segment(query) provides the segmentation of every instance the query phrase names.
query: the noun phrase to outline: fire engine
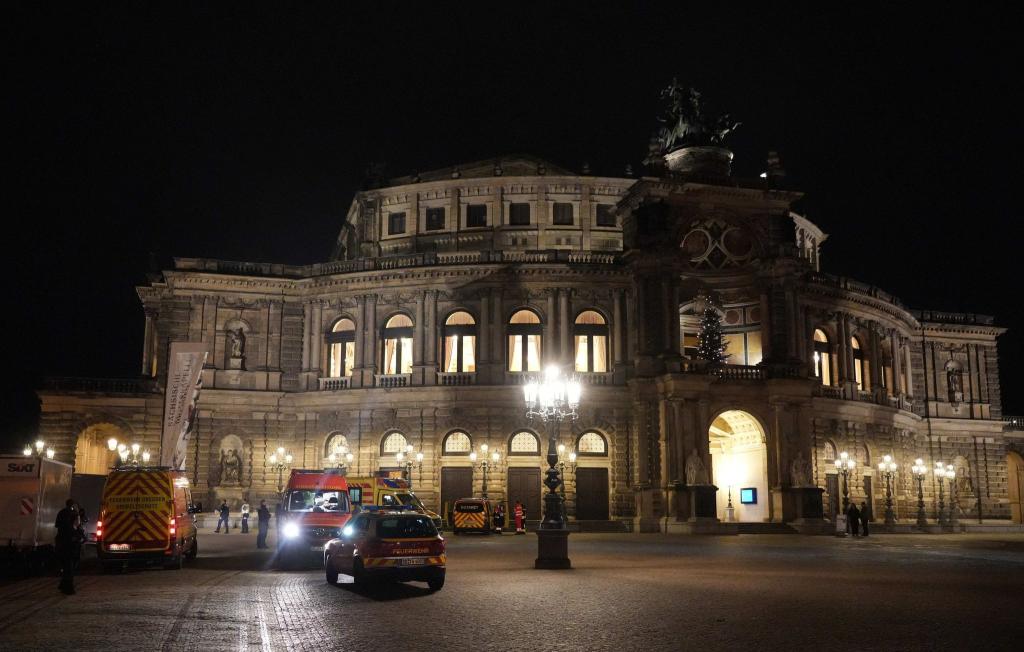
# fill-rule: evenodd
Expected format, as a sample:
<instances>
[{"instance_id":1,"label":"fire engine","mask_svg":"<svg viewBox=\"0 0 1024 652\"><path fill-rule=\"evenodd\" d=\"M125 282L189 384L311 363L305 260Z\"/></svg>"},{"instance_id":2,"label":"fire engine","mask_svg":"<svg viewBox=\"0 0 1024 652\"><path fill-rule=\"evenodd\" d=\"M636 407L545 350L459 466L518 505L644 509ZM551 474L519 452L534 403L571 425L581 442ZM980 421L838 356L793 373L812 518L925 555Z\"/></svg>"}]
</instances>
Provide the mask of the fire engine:
<instances>
[{"instance_id":1,"label":"fire engine","mask_svg":"<svg viewBox=\"0 0 1024 652\"><path fill-rule=\"evenodd\" d=\"M326 543L337 537L351 516L347 481L342 471L336 469L324 470L309 470L293 469L282 497L282 510L278 516L278 533L277 540L278 562L282 566L292 562L320 560Z\"/></svg>"}]
</instances>

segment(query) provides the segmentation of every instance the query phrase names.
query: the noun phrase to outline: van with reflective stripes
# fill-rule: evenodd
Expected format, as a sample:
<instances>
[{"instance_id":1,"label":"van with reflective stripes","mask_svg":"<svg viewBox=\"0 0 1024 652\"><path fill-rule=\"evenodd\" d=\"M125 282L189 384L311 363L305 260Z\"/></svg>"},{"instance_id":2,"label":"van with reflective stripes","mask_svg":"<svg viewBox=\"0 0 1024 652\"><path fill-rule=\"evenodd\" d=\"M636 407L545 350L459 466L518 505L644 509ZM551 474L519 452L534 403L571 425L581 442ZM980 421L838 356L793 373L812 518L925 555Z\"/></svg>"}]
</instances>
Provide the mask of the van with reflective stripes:
<instances>
[{"instance_id":1,"label":"van with reflective stripes","mask_svg":"<svg viewBox=\"0 0 1024 652\"><path fill-rule=\"evenodd\" d=\"M492 523L494 506L491 500L480 498L462 498L455 501L453 509L453 533L457 535L467 532L477 532L487 534L492 533Z\"/></svg>"},{"instance_id":2,"label":"van with reflective stripes","mask_svg":"<svg viewBox=\"0 0 1024 652\"><path fill-rule=\"evenodd\" d=\"M118 570L129 564L161 564L170 569L180 569L185 558L194 559L198 552L197 530L193 516L197 509L192 502L188 479L182 471L163 467L128 466L115 469L108 475L103 491L100 514L96 524L97 553L105 571Z\"/></svg>"}]
</instances>

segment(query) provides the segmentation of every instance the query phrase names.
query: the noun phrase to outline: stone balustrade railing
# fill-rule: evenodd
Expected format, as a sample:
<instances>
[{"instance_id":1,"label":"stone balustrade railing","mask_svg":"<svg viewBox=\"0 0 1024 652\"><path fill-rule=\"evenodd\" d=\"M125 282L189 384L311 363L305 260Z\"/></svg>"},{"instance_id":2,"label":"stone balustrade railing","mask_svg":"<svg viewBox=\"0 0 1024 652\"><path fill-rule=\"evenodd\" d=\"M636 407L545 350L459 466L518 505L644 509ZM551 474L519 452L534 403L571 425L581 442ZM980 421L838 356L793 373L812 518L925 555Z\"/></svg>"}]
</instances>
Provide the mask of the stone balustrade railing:
<instances>
[{"instance_id":1,"label":"stone balustrade railing","mask_svg":"<svg viewBox=\"0 0 1024 652\"><path fill-rule=\"evenodd\" d=\"M1002 420L1006 429L1013 430L1019 430L1024 431L1024 416L1019 416L1003 415Z\"/></svg>"},{"instance_id":2,"label":"stone balustrade railing","mask_svg":"<svg viewBox=\"0 0 1024 652\"><path fill-rule=\"evenodd\" d=\"M437 372L437 384L444 386L451 386L472 385L476 383L476 372Z\"/></svg>"},{"instance_id":3,"label":"stone balustrade railing","mask_svg":"<svg viewBox=\"0 0 1024 652\"><path fill-rule=\"evenodd\" d=\"M375 374L375 386L382 388L392 388L407 387L411 386L411 374Z\"/></svg>"},{"instance_id":4,"label":"stone balustrade railing","mask_svg":"<svg viewBox=\"0 0 1024 652\"><path fill-rule=\"evenodd\" d=\"M319 389L325 391L332 391L346 389L351 386L351 377L327 377L327 378L318 378L319 385Z\"/></svg>"}]
</instances>

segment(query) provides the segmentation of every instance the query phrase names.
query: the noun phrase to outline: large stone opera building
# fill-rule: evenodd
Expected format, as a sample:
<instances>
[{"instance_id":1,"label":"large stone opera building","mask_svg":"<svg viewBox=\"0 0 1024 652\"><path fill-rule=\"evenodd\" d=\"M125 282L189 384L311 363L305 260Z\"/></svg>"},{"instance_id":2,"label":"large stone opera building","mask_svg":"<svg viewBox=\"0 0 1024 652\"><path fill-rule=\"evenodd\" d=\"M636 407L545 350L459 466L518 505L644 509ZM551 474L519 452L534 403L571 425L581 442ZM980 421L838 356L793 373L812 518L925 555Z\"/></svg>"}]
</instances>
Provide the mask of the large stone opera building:
<instances>
[{"instance_id":1,"label":"large stone opera building","mask_svg":"<svg viewBox=\"0 0 1024 652\"><path fill-rule=\"evenodd\" d=\"M52 379L43 390L42 436L82 472L101 472L114 462L105 442L111 437L155 450L159 446L167 352L173 341L204 342L208 347L195 428L189 435L187 467L197 494L209 500L275 498L279 475L269 456L282 446L297 469L346 464L350 473L407 472L423 502L442 511L455 499L484 492L482 459L490 459L485 490L492 499L524 502L531 518L539 518L548 431L525 416L523 377L555 363L585 383L579 419L561 427L567 514L583 527L673 531L695 514L690 488L706 484L718 487L703 515L745 523L788 523L808 515L786 495L809 486L820 487L826 520L841 509L844 481L834 462L846 453L848 497L882 519L888 487L877 465L888 454L898 466L892 484L894 515L900 524L917 519L918 488L911 468L919 457L928 469L921 486L928 523L936 522L941 482L946 513L953 501L960 524L1021 522L1024 438L1002 414L997 339L1002 332L990 316L912 309L885 290L826 272L826 233L791 207L802 194L785 188L781 167L772 159L761 179L739 179L730 174L731 153L721 148L685 147L658 151L641 177L595 177L528 156L497 158L378 183L354 196L329 259L301 266L183 258L138 292L146 318L141 380ZM697 325L707 299L721 314L729 363L719 367L696 359ZM955 480L942 482L934 472L936 462L955 468Z\"/></svg>"}]
</instances>

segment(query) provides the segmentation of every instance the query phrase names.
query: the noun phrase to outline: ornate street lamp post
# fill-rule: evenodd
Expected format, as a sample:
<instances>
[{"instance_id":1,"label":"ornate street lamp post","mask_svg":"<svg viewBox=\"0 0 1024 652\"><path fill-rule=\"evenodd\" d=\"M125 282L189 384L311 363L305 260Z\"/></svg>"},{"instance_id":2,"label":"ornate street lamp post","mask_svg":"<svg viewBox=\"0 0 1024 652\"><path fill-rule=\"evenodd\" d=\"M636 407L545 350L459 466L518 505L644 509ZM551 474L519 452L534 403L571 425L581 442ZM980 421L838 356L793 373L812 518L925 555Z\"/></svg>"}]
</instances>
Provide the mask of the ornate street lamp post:
<instances>
[{"instance_id":1,"label":"ornate street lamp post","mask_svg":"<svg viewBox=\"0 0 1024 652\"><path fill-rule=\"evenodd\" d=\"M412 470L414 467L418 470L422 470L422 463L424 456L421 451L414 453L414 448L412 444L407 444L405 451L399 451L396 455L397 464L402 467L403 478L407 480L411 490L413 485L412 478Z\"/></svg>"},{"instance_id":2,"label":"ornate street lamp post","mask_svg":"<svg viewBox=\"0 0 1024 652\"><path fill-rule=\"evenodd\" d=\"M949 487L949 509L948 524L952 529L958 526L957 506L958 500L957 489L955 481L956 477L956 471L954 466L951 464L946 466L946 476Z\"/></svg>"},{"instance_id":3,"label":"ornate street lamp post","mask_svg":"<svg viewBox=\"0 0 1024 652\"><path fill-rule=\"evenodd\" d=\"M543 519L538 530L538 555L534 567L544 569L563 569L572 567L567 553L568 533L564 513L564 500L558 492L562 482L558 466L557 438L559 424L564 420L574 420L578 415L581 393L581 385L577 378L565 378L557 366L551 366L546 369L542 378L529 380L523 388L528 418L540 417L548 426L549 439L546 459L549 465L544 483L549 490L544 497Z\"/></svg>"},{"instance_id":4,"label":"ornate street lamp post","mask_svg":"<svg viewBox=\"0 0 1024 652\"><path fill-rule=\"evenodd\" d=\"M923 479L928 470L922 459L918 458L912 468L912 472L917 482L918 494L917 527L923 529L927 528L927 522L925 512L925 505L923 495Z\"/></svg>"},{"instance_id":5,"label":"ornate street lamp post","mask_svg":"<svg viewBox=\"0 0 1024 652\"><path fill-rule=\"evenodd\" d=\"M849 484L848 479L849 475L856 466L856 460L845 451L840 453L839 458L835 460L835 465L843 480L842 487L843 500L842 498L843 513L846 514L849 503Z\"/></svg>"},{"instance_id":6,"label":"ornate street lamp post","mask_svg":"<svg viewBox=\"0 0 1024 652\"><path fill-rule=\"evenodd\" d=\"M35 443L35 452L37 456L41 457L45 454L48 459L54 459L55 455L55 451L51 446L47 446L43 440L37 440ZM33 448L29 445L27 443L22 452L25 457L31 457L33 453Z\"/></svg>"},{"instance_id":7,"label":"ornate street lamp post","mask_svg":"<svg viewBox=\"0 0 1024 652\"><path fill-rule=\"evenodd\" d=\"M886 483L886 495L884 525L889 526L894 525L896 521L893 509L893 504L892 481L895 475L897 469L897 465L894 461L891 455L884 455L883 461L878 464L879 471L884 478Z\"/></svg>"},{"instance_id":8,"label":"ornate street lamp post","mask_svg":"<svg viewBox=\"0 0 1024 652\"><path fill-rule=\"evenodd\" d=\"M946 467L941 461L935 463L936 468L934 472L938 482L939 495L938 496L938 504L937 521L940 526L947 526L947 521L945 509L943 480L946 476Z\"/></svg>"},{"instance_id":9,"label":"ornate street lamp post","mask_svg":"<svg viewBox=\"0 0 1024 652\"><path fill-rule=\"evenodd\" d=\"M492 451L489 458L488 453L489 448L487 444L480 445L480 452L479 457L476 452L471 452L470 459L474 466L479 465L482 472L482 491L481 495L483 499L488 499L488 471L500 464L501 457L500 453L496 451ZM481 461L477 462L478 458Z\"/></svg>"},{"instance_id":10,"label":"ornate street lamp post","mask_svg":"<svg viewBox=\"0 0 1024 652\"><path fill-rule=\"evenodd\" d=\"M108 450L117 454L116 466L119 468L125 466L138 466L148 464L151 458L151 453L147 450L142 450L140 444L134 442L130 446L120 442L114 438L110 438L107 442Z\"/></svg>"},{"instance_id":11,"label":"ornate street lamp post","mask_svg":"<svg viewBox=\"0 0 1024 652\"><path fill-rule=\"evenodd\" d=\"M348 450L347 446L340 446L337 451L332 451L328 456L328 464L332 467L347 471L354 458L353 454Z\"/></svg>"},{"instance_id":12,"label":"ornate street lamp post","mask_svg":"<svg viewBox=\"0 0 1024 652\"><path fill-rule=\"evenodd\" d=\"M272 469L276 469L278 477L277 482L277 491L279 495L283 490L283 470L292 464L293 457L290 453L286 451L284 447L279 446L268 458L268 462Z\"/></svg>"}]
</instances>

